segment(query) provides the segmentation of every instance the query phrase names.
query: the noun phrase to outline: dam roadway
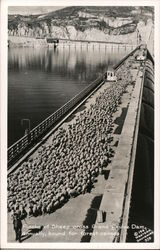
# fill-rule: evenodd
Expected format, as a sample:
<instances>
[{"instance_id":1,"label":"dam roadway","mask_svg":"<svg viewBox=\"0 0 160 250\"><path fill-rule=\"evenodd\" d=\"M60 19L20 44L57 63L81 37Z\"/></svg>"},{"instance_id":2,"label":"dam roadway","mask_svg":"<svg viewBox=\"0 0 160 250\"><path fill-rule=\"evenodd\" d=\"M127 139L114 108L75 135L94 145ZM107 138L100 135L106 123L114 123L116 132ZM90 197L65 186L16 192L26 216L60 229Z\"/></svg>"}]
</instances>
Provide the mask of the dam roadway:
<instances>
[{"instance_id":1,"label":"dam roadway","mask_svg":"<svg viewBox=\"0 0 160 250\"><path fill-rule=\"evenodd\" d=\"M127 238L127 227L130 222L130 211L133 178L137 159L137 139L139 142L139 132L143 133L143 125L149 105L153 107L153 72L154 62L149 52L143 46L139 46L114 67L118 82L105 81L104 76L96 82L94 86L87 91L57 120L33 144L28 141L24 151L19 149L21 144L14 145L14 149L10 155L11 159L8 166L8 211L15 205L15 201L29 209L30 202L38 207L40 201L47 204L44 216L37 207L37 215L27 218L27 224L24 223L22 241L27 242L125 242ZM148 204L150 216L150 220L146 226L153 230L153 218L151 204L153 204L153 163L150 159L150 164L147 168L148 174L145 174L145 181L149 180L148 187L144 184L143 191L150 201L144 199L143 202ZM150 122L146 125L145 136L150 137L150 151L152 155L147 157L153 158L153 133L153 113L151 109L150 114ZM8 214L8 242L14 241L14 236L9 212ZM136 60L136 56L144 51L147 58L143 61ZM37 229L39 233L34 233L32 229ZM152 97L149 93L145 91L152 91ZM19 152L14 154L17 147Z\"/></svg>"}]
</instances>

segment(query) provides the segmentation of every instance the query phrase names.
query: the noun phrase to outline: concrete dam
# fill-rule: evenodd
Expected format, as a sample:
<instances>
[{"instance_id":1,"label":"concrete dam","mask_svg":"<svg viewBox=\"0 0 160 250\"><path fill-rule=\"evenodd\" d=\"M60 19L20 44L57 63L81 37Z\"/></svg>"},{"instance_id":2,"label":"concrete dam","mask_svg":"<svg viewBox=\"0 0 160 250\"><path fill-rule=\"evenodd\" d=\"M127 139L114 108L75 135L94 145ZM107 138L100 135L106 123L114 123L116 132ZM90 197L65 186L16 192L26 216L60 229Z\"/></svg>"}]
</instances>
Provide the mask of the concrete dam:
<instances>
[{"instance_id":1,"label":"concrete dam","mask_svg":"<svg viewBox=\"0 0 160 250\"><path fill-rule=\"evenodd\" d=\"M14 144L8 150L8 241L13 242L13 232L10 216L11 211L17 204L25 206L30 216L27 221L28 225L36 225L41 229L37 235L32 233L24 242L153 242L154 236L154 61L145 44L139 45L111 69L111 73L116 75L116 81L107 80L109 70L82 91L49 117Z\"/></svg>"}]
</instances>

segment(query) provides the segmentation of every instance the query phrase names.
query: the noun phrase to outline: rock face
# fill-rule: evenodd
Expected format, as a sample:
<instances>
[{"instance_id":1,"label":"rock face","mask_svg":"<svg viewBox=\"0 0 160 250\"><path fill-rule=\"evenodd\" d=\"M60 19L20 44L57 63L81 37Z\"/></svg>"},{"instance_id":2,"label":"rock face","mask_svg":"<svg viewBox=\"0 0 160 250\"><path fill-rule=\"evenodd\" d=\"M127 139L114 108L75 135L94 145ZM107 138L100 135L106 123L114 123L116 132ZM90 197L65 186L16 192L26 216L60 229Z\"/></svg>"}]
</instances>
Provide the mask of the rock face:
<instances>
[{"instance_id":1,"label":"rock face","mask_svg":"<svg viewBox=\"0 0 160 250\"><path fill-rule=\"evenodd\" d=\"M138 7L137 9L133 7L114 7L89 7L70 7L46 14L46 15L23 16L19 15L9 15L8 24L8 35L13 36L41 37L39 38L49 37L70 39L81 40L89 40L102 41L115 42L118 40L119 42L137 44L137 35L142 40L146 42L149 38L153 24L153 12L152 8L144 9L148 7Z\"/></svg>"}]
</instances>

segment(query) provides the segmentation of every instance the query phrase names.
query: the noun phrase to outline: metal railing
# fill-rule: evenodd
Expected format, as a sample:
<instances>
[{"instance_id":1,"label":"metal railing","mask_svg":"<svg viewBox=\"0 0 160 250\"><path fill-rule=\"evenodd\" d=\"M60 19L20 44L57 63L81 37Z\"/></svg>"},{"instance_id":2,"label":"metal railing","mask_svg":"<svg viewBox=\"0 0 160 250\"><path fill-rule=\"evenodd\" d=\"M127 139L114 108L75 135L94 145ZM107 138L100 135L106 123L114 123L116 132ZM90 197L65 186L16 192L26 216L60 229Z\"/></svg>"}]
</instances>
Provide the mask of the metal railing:
<instances>
[{"instance_id":1,"label":"metal railing","mask_svg":"<svg viewBox=\"0 0 160 250\"><path fill-rule=\"evenodd\" d=\"M8 165L26 149L44 134L58 121L69 111L85 97L92 91L101 83L102 83L104 76L102 75L76 95L65 104L34 128L28 134L24 136L8 148Z\"/></svg>"},{"instance_id":2,"label":"metal railing","mask_svg":"<svg viewBox=\"0 0 160 250\"><path fill-rule=\"evenodd\" d=\"M69 111L92 91L102 82L105 76L105 74L104 74L98 78L93 82L90 84L79 93L76 95L65 104L34 128L28 134L24 136L8 148L8 168L9 170L9 165L17 158L27 149L32 145L43 135L57 122ZM138 49L139 49L139 46L138 46L126 56L117 64L113 67L116 70L124 63L127 58L131 55Z\"/></svg>"},{"instance_id":3,"label":"metal railing","mask_svg":"<svg viewBox=\"0 0 160 250\"><path fill-rule=\"evenodd\" d=\"M136 50L137 52L138 48L139 50L141 45L138 45L136 48L129 53L123 58L121 59L123 60L121 60L115 65L112 67L116 70L118 70L119 67L125 62L127 58L135 53Z\"/></svg>"}]
</instances>

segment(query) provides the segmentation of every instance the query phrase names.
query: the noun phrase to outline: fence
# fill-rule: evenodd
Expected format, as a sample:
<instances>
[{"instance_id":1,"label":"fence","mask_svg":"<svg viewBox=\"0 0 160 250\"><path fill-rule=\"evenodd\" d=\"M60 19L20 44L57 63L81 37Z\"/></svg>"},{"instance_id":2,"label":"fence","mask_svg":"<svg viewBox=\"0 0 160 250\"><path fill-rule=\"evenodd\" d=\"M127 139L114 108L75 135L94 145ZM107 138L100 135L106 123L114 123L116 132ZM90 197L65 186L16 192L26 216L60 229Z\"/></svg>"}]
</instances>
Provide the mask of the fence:
<instances>
[{"instance_id":1,"label":"fence","mask_svg":"<svg viewBox=\"0 0 160 250\"><path fill-rule=\"evenodd\" d=\"M128 54L121 60L115 65L114 66L113 68L116 70L118 70L118 69L125 61L128 57L134 54L134 52L138 50L138 48L139 50L141 45L138 45L137 47Z\"/></svg>"},{"instance_id":2,"label":"fence","mask_svg":"<svg viewBox=\"0 0 160 250\"><path fill-rule=\"evenodd\" d=\"M104 74L93 82L79 93L71 99L65 104L55 112L48 117L37 126L33 129L30 132L30 133L24 136L8 148L8 169L10 168L9 167L14 161L17 158L30 146L34 144L36 141L38 139L43 135L58 121L70 110L83 99L92 91L103 81L105 74ZM138 46L126 56L116 65L114 67L115 71L116 70L124 63L127 58L131 55L138 49L139 49L139 46Z\"/></svg>"},{"instance_id":3,"label":"fence","mask_svg":"<svg viewBox=\"0 0 160 250\"><path fill-rule=\"evenodd\" d=\"M10 163L14 161L14 159L20 155L24 150L28 148L28 146L32 144L38 139L46 132L47 132L50 127L52 126L58 121L72 108L85 97L92 91L102 82L104 77L102 75L79 93L71 99L65 104L55 112L44 120L40 124L30 131L30 133L24 136L19 140L12 145L12 146L8 148L8 165L10 165Z\"/></svg>"}]
</instances>

